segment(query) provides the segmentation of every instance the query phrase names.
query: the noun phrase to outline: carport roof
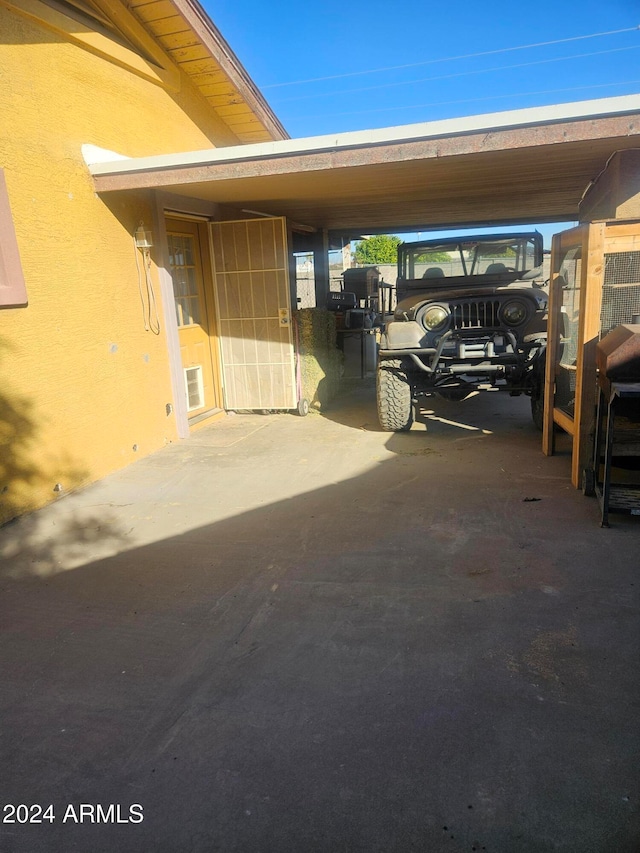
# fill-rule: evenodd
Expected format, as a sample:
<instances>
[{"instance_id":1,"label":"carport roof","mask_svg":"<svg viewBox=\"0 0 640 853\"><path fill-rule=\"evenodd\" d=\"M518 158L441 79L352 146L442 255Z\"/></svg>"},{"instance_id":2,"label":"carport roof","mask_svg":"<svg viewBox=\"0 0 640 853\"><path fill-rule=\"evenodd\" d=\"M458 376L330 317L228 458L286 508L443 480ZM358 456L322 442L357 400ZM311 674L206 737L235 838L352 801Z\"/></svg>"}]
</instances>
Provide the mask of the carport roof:
<instances>
[{"instance_id":1,"label":"carport roof","mask_svg":"<svg viewBox=\"0 0 640 853\"><path fill-rule=\"evenodd\" d=\"M625 96L371 130L132 159L126 158L91 164L97 192L153 188L270 215L284 215L296 222L349 235L504 224L575 220L579 218L579 205L586 188L600 175L614 151L640 147L640 95Z\"/></svg>"}]
</instances>

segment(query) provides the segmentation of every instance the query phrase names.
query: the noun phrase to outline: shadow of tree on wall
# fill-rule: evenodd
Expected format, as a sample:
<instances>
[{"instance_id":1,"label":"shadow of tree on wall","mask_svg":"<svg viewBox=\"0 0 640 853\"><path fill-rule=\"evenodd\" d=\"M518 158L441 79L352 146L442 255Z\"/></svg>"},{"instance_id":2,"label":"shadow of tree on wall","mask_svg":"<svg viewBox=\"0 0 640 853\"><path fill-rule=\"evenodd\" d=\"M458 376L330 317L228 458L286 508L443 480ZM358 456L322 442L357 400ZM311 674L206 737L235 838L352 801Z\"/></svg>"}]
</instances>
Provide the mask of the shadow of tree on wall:
<instances>
[{"instance_id":1,"label":"shadow of tree on wall","mask_svg":"<svg viewBox=\"0 0 640 853\"><path fill-rule=\"evenodd\" d=\"M37 432L35 424L34 407L30 401L23 397L8 395L5 383L0 389L0 524L10 521L28 508L25 496L26 491L41 479L41 474L34 467L30 452L35 445ZM3 352L9 349L9 344L0 339L0 364Z\"/></svg>"},{"instance_id":2,"label":"shadow of tree on wall","mask_svg":"<svg viewBox=\"0 0 640 853\"><path fill-rule=\"evenodd\" d=\"M66 512L64 522L52 525L49 533L45 530L46 520L37 515L25 516L29 512L43 505L49 497L54 500L87 483L89 473L62 452L53 459L43 454L39 446L41 435L35 403L23 396L9 393L6 382L0 386L0 527L14 521L15 528L6 541L1 556L15 558L22 554L25 560L18 561L23 571L38 575L50 574L62 561L72 565L81 552L86 554L87 545L102 542L117 543L121 541L121 534L102 516L82 517ZM11 348L9 343L0 338L0 365Z\"/></svg>"}]
</instances>

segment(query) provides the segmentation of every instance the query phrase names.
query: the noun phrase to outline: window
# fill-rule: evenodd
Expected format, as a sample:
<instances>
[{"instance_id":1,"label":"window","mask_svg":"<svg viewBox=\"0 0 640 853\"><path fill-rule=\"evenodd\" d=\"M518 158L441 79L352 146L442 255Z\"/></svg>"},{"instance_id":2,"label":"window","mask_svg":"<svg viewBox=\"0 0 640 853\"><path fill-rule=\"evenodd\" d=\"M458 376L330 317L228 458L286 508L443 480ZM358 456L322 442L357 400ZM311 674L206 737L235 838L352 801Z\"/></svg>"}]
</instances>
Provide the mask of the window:
<instances>
[{"instance_id":1,"label":"window","mask_svg":"<svg viewBox=\"0 0 640 853\"><path fill-rule=\"evenodd\" d=\"M4 176L4 171L0 168L0 307L22 307L28 303L25 283L21 265L16 236L10 209L8 193Z\"/></svg>"},{"instance_id":2,"label":"window","mask_svg":"<svg viewBox=\"0 0 640 853\"><path fill-rule=\"evenodd\" d=\"M178 327L200 324L201 320L200 303L197 283L194 253L194 242L193 237L170 234L168 238L169 244L169 259L174 292L177 319Z\"/></svg>"}]
</instances>

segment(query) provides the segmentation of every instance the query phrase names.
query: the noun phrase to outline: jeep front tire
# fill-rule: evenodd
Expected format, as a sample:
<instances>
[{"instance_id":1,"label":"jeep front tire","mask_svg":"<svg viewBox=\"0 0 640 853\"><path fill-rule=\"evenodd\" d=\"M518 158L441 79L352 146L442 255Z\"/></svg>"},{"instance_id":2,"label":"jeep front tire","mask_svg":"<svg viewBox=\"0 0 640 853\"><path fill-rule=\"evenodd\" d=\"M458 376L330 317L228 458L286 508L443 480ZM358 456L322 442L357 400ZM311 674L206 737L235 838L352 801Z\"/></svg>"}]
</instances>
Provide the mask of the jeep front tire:
<instances>
[{"instance_id":1,"label":"jeep front tire","mask_svg":"<svg viewBox=\"0 0 640 853\"><path fill-rule=\"evenodd\" d=\"M379 421L383 430L393 432L410 430L413 421L413 414L412 391L408 375L401 361L396 359L386 359L379 362L377 372L377 405Z\"/></svg>"}]
</instances>

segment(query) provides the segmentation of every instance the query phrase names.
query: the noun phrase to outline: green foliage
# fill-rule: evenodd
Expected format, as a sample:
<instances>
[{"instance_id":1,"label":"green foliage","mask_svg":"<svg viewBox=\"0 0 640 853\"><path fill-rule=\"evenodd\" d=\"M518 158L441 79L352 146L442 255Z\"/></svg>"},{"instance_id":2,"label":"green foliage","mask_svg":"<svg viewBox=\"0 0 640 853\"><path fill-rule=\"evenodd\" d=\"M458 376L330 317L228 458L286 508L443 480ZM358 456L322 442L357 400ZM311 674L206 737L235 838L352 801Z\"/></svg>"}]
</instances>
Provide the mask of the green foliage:
<instances>
[{"instance_id":1,"label":"green foliage","mask_svg":"<svg viewBox=\"0 0 640 853\"><path fill-rule=\"evenodd\" d=\"M505 246L501 247L497 245L488 245L483 248L481 253L483 257L487 258L512 257L516 257L516 250L510 246ZM470 259L474 253L472 249L468 254Z\"/></svg>"},{"instance_id":2,"label":"green foliage","mask_svg":"<svg viewBox=\"0 0 640 853\"><path fill-rule=\"evenodd\" d=\"M400 238L394 235L374 235L357 243L355 251L355 259L357 263L361 265L394 264L397 262L397 247L402 242Z\"/></svg>"},{"instance_id":3,"label":"green foliage","mask_svg":"<svg viewBox=\"0 0 640 853\"><path fill-rule=\"evenodd\" d=\"M451 257L449 253L440 251L436 251L434 252L426 252L416 257L415 262L419 263L446 262L451 262Z\"/></svg>"}]
</instances>

